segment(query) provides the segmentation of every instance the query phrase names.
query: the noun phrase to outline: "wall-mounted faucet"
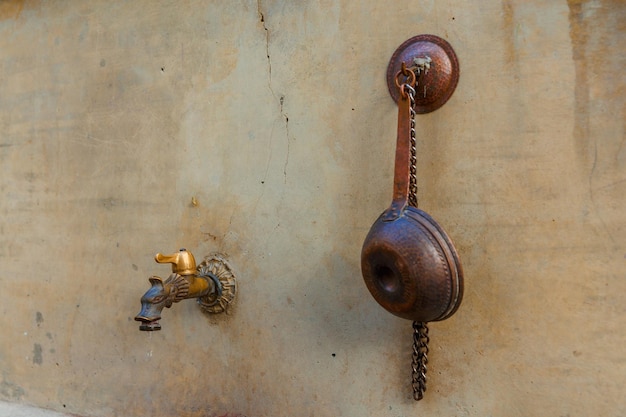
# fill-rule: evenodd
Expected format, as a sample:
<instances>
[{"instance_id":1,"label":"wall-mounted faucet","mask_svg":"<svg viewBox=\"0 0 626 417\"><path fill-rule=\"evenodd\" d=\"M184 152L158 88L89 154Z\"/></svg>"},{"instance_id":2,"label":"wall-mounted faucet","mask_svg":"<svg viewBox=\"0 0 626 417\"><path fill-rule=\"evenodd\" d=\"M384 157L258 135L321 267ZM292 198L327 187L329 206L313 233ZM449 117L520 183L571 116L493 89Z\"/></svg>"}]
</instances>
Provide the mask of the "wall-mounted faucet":
<instances>
[{"instance_id":1,"label":"wall-mounted faucet","mask_svg":"<svg viewBox=\"0 0 626 417\"><path fill-rule=\"evenodd\" d=\"M236 280L230 265L222 255L217 254L209 255L197 266L193 254L184 248L171 255L156 254L155 259L157 263L170 263L172 267L172 274L164 281L158 276L149 277L151 288L142 296L141 301L142 309L134 319L141 322L140 331L153 331L162 329L160 323L162 309L182 300L190 298L196 298L198 303L205 312L216 313L224 312L235 297L236 291Z\"/></svg>"}]
</instances>

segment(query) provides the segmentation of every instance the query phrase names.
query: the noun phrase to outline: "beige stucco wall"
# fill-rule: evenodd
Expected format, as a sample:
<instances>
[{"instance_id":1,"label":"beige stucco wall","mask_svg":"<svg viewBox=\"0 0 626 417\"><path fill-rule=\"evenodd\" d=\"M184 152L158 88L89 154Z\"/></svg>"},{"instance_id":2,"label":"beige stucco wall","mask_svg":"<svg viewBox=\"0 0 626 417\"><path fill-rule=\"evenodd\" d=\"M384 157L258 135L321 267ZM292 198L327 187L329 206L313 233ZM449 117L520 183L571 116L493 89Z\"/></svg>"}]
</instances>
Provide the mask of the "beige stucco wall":
<instances>
[{"instance_id":1,"label":"beige stucco wall","mask_svg":"<svg viewBox=\"0 0 626 417\"><path fill-rule=\"evenodd\" d=\"M624 326L626 283L625 3L621 0L557 1L313 1L0 1L0 399L89 416L346 416L626 416L626 331ZM410 389L411 324L384 312L369 295L360 276L360 247L369 227L390 201L397 112L383 80L388 59L399 43L422 32L447 38L459 56L462 77L454 96L441 110L418 118L420 203L443 225L455 241L466 271L466 295L459 312L448 321L432 324L428 390L422 403L413 402ZM239 278L240 292L230 315L207 318L191 300L164 311L162 332L142 333L133 319L150 275L168 276L168 267L154 263L153 253L174 251L185 246L199 258L215 250L227 255Z\"/></svg>"}]
</instances>

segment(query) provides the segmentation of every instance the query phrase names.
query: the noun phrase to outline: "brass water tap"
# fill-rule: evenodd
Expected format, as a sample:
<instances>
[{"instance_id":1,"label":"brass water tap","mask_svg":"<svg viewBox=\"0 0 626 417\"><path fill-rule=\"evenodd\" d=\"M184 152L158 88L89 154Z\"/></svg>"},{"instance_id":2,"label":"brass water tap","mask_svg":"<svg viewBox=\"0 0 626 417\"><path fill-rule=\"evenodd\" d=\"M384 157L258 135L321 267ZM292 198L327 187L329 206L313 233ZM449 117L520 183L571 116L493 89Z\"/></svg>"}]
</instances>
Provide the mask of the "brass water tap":
<instances>
[{"instance_id":1,"label":"brass water tap","mask_svg":"<svg viewBox=\"0 0 626 417\"><path fill-rule=\"evenodd\" d=\"M160 330L161 326L159 322L163 308L188 298L196 298L202 309L209 313L223 313L236 295L236 280L229 264L223 256L218 254L208 255L197 267L193 254L184 248L171 255L155 254L156 263L170 263L172 267L172 273L165 281L157 276L150 277L151 288L141 297L141 311L134 319L141 322L140 330L149 331Z\"/></svg>"}]
</instances>

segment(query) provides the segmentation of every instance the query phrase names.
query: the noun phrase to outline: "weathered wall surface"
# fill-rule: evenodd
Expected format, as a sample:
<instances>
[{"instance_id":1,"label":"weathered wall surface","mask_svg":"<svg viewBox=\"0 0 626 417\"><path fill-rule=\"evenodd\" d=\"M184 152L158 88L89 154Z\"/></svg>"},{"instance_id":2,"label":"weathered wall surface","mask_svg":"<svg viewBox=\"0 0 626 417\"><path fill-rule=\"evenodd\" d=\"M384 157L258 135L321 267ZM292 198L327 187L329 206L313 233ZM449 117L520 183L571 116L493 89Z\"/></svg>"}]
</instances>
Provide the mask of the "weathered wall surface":
<instances>
[{"instance_id":1,"label":"weathered wall surface","mask_svg":"<svg viewBox=\"0 0 626 417\"><path fill-rule=\"evenodd\" d=\"M381 1L17 1L3 0L0 11L0 398L88 416L306 416L626 416L626 333L624 329L626 282L626 186L625 97L626 5L621 0L537 1L410 1L396 7ZM439 111L418 117L420 204L448 230L459 250L466 274L466 298L454 318L432 325L428 391L422 403L412 401L409 383L411 324L388 314L369 296L360 276L360 247L370 225L390 201L397 110L383 80L388 59L399 43L422 32L447 38L459 56L462 77L453 98ZM173 252L185 246L200 258L214 250L227 254L239 277L240 293L231 314L209 319L189 300L164 311L162 332L141 333L133 319L150 275L168 276L168 267L153 263L154 252Z\"/></svg>"}]
</instances>

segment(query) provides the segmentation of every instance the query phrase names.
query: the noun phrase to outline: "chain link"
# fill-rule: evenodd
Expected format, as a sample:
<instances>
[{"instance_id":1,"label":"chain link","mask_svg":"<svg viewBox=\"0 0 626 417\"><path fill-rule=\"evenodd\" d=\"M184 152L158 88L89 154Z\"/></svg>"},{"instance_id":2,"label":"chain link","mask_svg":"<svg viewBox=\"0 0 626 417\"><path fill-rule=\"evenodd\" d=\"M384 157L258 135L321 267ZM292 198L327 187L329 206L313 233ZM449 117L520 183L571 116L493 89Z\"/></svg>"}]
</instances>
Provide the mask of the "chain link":
<instances>
[{"instance_id":1,"label":"chain link","mask_svg":"<svg viewBox=\"0 0 626 417\"><path fill-rule=\"evenodd\" d=\"M396 82L400 89L402 94L407 94L410 101L410 167L409 194L408 198L410 206L418 207L417 191L418 193L417 178L416 126L415 122L416 110L415 111L416 102L415 97L417 84L414 71L417 70L417 74L420 75L422 68L408 68L403 64L402 70L398 75L403 74L408 80L400 87L396 77ZM414 321L413 326L412 380L413 397L417 401L422 400L426 389L426 378L429 348L428 346L429 340L429 330L426 322L420 322Z\"/></svg>"},{"instance_id":2,"label":"chain link","mask_svg":"<svg viewBox=\"0 0 626 417\"><path fill-rule=\"evenodd\" d=\"M429 339L428 332L429 330L426 322L413 322L413 342L412 365L412 382L413 396L416 401L422 400L426 389L426 378L429 347L428 348ZM403 85L403 91L407 94L410 101L410 170L409 193L409 206L418 207L417 191L418 193L417 178L416 126L415 121L416 112L415 107L416 102L415 98L417 83L414 87L407 83Z\"/></svg>"},{"instance_id":3,"label":"chain link","mask_svg":"<svg viewBox=\"0 0 626 417\"><path fill-rule=\"evenodd\" d=\"M418 401L422 399L426 390L426 378L428 359L428 354L429 350L428 346L429 340L427 323L423 322L413 322L413 343L412 366L412 380L413 396L416 401Z\"/></svg>"}]
</instances>

